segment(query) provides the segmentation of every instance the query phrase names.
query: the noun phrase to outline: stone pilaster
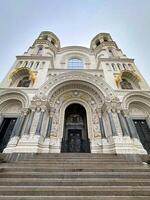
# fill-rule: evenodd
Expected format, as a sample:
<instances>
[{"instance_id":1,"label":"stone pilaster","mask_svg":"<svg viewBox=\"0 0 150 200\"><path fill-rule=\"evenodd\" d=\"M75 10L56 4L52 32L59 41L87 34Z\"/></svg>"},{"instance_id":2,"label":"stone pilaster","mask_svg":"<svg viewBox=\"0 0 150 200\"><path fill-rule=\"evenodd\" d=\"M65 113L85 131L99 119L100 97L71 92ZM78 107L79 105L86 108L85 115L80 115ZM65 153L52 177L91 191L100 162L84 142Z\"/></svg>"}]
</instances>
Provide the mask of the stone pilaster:
<instances>
[{"instance_id":1,"label":"stone pilaster","mask_svg":"<svg viewBox=\"0 0 150 200\"><path fill-rule=\"evenodd\" d=\"M111 110L108 110L108 115L111 128L112 134L112 136L117 136L117 132L116 128L113 117Z\"/></svg>"},{"instance_id":2,"label":"stone pilaster","mask_svg":"<svg viewBox=\"0 0 150 200\"><path fill-rule=\"evenodd\" d=\"M18 118L14 128L12 132L12 136L10 137L15 137L13 136L19 137L21 134L22 127L24 123L27 113L27 110L23 110L21 114Z\"/></svg>"},{"instance_id":3,"label":"stone pilaster","mask_svg":"<svg viewBox=\"0 0 150 200\"><path fill-rule=\"evenodd\" d=\"M118 112L118 116L122 130L123 136L130 136L129 130L127 126L127 124L125 118L121 112Z\"/></svg>"},{"instance_id":4,"label":"stone pilaster","mask_svg":"<svg viewBox=\"0 0 150 200\"><path fill-rule=\"evenodd\" d=\"M41 109L40 114L37 126L36 130L35 135L41 135L41 130L43 121L44 115L46 108L44 107L42 108Z\"/></svg>"},{"instance_id":5,"label":"stone pilaster","mask_svg":"<svg viewBox=\"0 0 150 200\"><path fill-rule=\"evenodd\" d=\"M3 122L3 118L4 119L2 114L0 114L0 128Z\"/></svg>"},{"instance_id":6,"label":"stone pilaster","mask_svg":"<svg viewBox=\"0 0 150 200\"><path fill-rule=\"evenodd\" d=\"M28 109L24 109L21 114L19 121L19 123L16 130L15 136L16 136L20 137L21 135L22 128L25 121L26 117L28 113Z\"/></svg>"},{"instance_id":7,"label":"stone pilaster","mask_svg":"<svg viewBox=\"0 0 150 200\"><path fill-rule=\"evenodd\" d=\"M49 115L48 128L47 126L46 138L49 138L50 136L51 131L52 127L52 122L53 116L55 112L55 108L50 108Z\"/></svg>"},{"instance_id":8,"label":"stone pilaster","mask_svg":"<svg viewBox=\"0 0 150 200\"><path fill-rule=\"evenodd\" d=\"M29 114L29 116L26 126L24 133L24 135L29 135L30 131L30 130L34 116L36 110L34 106L33 108L32 106L31 111Z\"/></svg>"},{"instance_id":9,"label":"stone pilaster","mask_svg":"<svg viewBox=\"0 0 150 200\"><path fill-rule=\"evenodd\" d=\"M135 126L131 117L129 116L128 111L125 111L124 109L124 113L127 124L130 134L132 138L136 138L139 139L139 137Z\"/></svg>"}]
</instances>

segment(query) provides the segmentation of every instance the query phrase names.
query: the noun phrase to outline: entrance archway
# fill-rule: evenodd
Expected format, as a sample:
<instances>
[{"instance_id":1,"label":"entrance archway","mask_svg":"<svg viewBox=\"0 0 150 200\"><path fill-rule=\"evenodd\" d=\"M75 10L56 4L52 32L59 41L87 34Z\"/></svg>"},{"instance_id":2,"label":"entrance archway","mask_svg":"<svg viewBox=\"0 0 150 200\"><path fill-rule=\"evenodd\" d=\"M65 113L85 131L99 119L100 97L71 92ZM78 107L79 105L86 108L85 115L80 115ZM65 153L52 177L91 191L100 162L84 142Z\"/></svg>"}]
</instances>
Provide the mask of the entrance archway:
<instances>
[{"instance_id":1,"label":"entrance archway","mask_svg":"<svg viewBox=\"0 0 150 200\"><path fill-rule=\"evenodd\" d=\"M79 152L89 153L90 151L90 144L88 136L87 121L86 111L84 107L82 105L75 103L68 106L65 111L64 130L63 137L62 141L61 152L76 152L81 153Z\"/></svg>"}]
</instances>

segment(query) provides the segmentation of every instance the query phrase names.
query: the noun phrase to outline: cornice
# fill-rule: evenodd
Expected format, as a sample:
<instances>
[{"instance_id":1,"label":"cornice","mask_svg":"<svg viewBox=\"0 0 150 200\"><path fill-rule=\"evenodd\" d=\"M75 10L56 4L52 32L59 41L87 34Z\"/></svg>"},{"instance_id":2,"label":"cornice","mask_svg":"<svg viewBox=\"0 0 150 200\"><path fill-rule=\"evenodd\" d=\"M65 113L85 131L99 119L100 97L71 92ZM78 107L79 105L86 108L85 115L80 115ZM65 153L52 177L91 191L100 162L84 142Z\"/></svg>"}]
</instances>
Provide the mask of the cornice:
<instances>
[{"instance_id":1,"label":"cornice","mask_svg":"<svg viewBox=\"0 0 150 200\"><path fill-rule=\"evenodd\" d=\"M38 60L49 60L49 61L53 59L53 57L51 56L43 56L29 55L22 55L20 56L20 55L15 57L18 59L25 59Z\"/></svg>"},{"instance_id":2,"label":"cornice","mask_svg":"<svg viewBox=\"0 0 150 200\"><path fill-rule=\"evenodd\" d=\"M114 57L112 58L99 58L99 61L104 61L111 62L115 61L120 62L134 62L134 59L130 58L118 58Z\"/></svg>"},{"instance_id":3,"label":"cornice","mask_svg":"<svg viewBox=\"0 0 150 200\"><path fill-rule=\"evenodd\" d=\"M65 73L74 71L77 72L103 72L103 69L75 69L77 70L71 69L62 69L58 68L60 69L53 68L49 68L49 71L56 71Z\"/></svg>"},{"instance_id":4,"label":"cornice","mask_svg":"<svg viewBox=\"0 0 150 200\"><path fill-rule=\"evenodd\" d=\"M79 51L92 55L94 55L93 51L89 48L81 46L65 46L67 47L60 48L57 53L62 53L72 51Z\"/></svg>"}]
</instances>

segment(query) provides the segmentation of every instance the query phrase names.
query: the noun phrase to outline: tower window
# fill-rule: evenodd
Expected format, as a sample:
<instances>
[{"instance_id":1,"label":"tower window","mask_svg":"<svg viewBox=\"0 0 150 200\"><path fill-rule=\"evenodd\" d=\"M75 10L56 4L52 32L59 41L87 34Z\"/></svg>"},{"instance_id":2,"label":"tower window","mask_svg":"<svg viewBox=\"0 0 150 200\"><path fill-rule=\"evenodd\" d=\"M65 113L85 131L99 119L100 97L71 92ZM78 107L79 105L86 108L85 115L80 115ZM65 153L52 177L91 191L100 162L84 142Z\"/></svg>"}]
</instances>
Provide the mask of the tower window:
<instances>
[{"instance_id":1,"label":"tower window","mask_svg":"<svg viewBox=\"0 0 150 200\"><path fill-rule=\"evenodd\" d=\"M46 36L45 34L42 38L43 40L47 40L48 38L47 34Z\"/></svg>"},{"instance_id":2,"label":"tower window","mask_svg":"<svg viewBox=\"0 0 150 200\"><path fill-rule=\"evenodd\" d=\"M37 55L40 55L42 53L43 47L41 46L38 48Z\"/></svg>"},{"instance_id":3,"label":"tower window","mask_svg":"<svg viewBox=\"0 0 150 200\"><path fill-rule=\"evenodd\" d=\"M116 67L114 63L110 64L112 65L112 69L115 71L116 71Z\"/></svg>"},{"instance_id":4,"label":"tower window","mask_svg":"<svg viewBox=\"0 0 150 200\"><path fill-rule=\"evenodd\" d=\"M25 61L24 66L25 67L27 67L28 63L28 61Z\"/></svg>"},{"instance_id":5,"label":"tower window","mask_svg":"<svg viewBox=\"0 0 150 200\"><path fill-rule=\"evenodd\" d=\"M56 43L57 42L53 39L52 38L51 42L54 46Z\"/></svg>"},{"instance_id":6,"label":"tower window","mask_svg":"<svg viewBox=\"0 0 150 200\"><path fill-rule=\"evenodd\" d=\"M37 69L39 65L39 62L36 62L35 67L35 69Z\"/></svg>"},{"instance_id":7,"label":"tower window","mask_svg":"<svg viewBox=\"0 0 150 200\"><path fill-rule=\"evenodd\" d=\"M104 42L108 42L108 38L106 37L102 38L104 39Z\"/></svg>"},{"instance_id":8,"label":"tower window","mask_svg":"<svg viewBox=\"0 0 150 200\"><path fill-rule=\"evenodd\" d=\"M96 40L95 44L96 42L96 46L99 46L100 45L100 41L98 40Z\"/></svg>"},{"instance_id":9,"label":"tower window","mask_svg":"<svg viewBox=\"0 0 150 200\"><path fill-rule=\"evenodd\" d=\"M30 81L28 76L26 77L25 77L19 81L18 85L16 86L19 87L29 87L29 86L31 82L31 79Z\"/></svg>"},{"instance_id":10,"label":"tower window","mask_svg":"<svg viewBox=\"0 0 150 200\"><path fill-rule=\"evenodd\" d=\"M17 67L20 67L22 65L23 61L19 61L17 65Z\"/></svg>"},{"instance_id":11,"label":"tower window","mask_svg":"<svg viewBox=\"0 0 150 200\"><path fill-rule=\"evenodd\" d=\"M70 59L68 62L68 68L73 69L83 69L84 65L82 60L81 59L73 58L74 59Z\"/></svg>"},{"instance_id":12,"label":"tower window","mask_svg":"<svg viewBox=\"0 0 150 200\"><path fill-rule=\"evenodd\" d=\"M109 50L109 56L112 57L113 57L113 52L110 48Z\"/></svg>"},{"instance_id":13,"label":"tower window","mask_svg":"<svg viewBox=\"0 0 150 200\"><path fill-rule=\"evenodd\" d=\"M121 88L124 89L133 89L132 84L125 79L122 79L121 83L120 84Z\"/></svg>"},{"instance_id":14,"label":"tower window","mask_svg":"<svg viewBox=\"0 0 150 200\"><path fill-rule=\"evenodd\" d=\"M123 65L124 70L128 69L127 68L126 64L123 64Z\"/></svg>"},{"instance_id":15,"label":"tower window","mask_svg":"<svg viewBox=\"0 0 150 200\"><path fill-rule=\"evenodd\" d=\"M30 63L30 68L32 68L34 62L32 60Z\"/></svg>"},{"instance_id":16,"label":"tower window","mask_svg":"<svg viewBox=\"0 0 150 200\"><path fill-rule=\"evenodd\" d=\"M121 66L118 62L117 66L120 71L121 71Z\"/></svg>"}]
</instances>

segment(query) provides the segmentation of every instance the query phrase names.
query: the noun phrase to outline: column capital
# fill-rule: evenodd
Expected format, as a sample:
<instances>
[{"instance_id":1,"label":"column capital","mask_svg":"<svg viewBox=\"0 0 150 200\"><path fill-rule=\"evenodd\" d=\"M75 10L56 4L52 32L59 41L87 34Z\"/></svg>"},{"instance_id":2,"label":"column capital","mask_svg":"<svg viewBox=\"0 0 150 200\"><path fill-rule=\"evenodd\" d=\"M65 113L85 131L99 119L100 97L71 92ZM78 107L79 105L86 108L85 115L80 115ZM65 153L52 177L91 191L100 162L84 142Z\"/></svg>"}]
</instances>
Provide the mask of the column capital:
<instances>
[{"instance_id":1,"label":"column capital","mask_svg":"<svg viewBox=\"0 0 150 200\"><path fill-rule=\"evenodd\" d=\"M29 108L23 108L21 111L21 115L24 116L26 116L29 112Z\"/></svg>"},{"instance_id":2,"label":"column capital","mask_svg":"<svg viewBox=\"0 0 150 200\"><path fill-rule=\"evenodd\" d=\"M54 107L50 107L49 112L50 117L54 117L53 116L56 110Z\"/></svg>"},{"instance_id":3,"label":"column capital","mask_svg":"<svg viewBox=\"0 0 150 200\"><path fill-rule=\"evenodd\" d=\"M100 119L102 116L102 112L101 108L97 108L96 111L97 114Z\"/></svg>"},{"instance_id":4,"label":"column capital","mask_svg":"<svg viewBox=\"0 0 150 200\"><path fill-rule=\"evenodd\" d=\"M125 117L128 117L129 115L129 110L126 109L122 110L122 111Z\"/></svg>"},{"instance_id":5,"label":"column capital","mask_svg":"<svg viewBox=\"0 0 150 200\"><path fill-rule=\"evenodd\" d=\"M30 107L31 112L35 112L36 111L36 107L35 106L31 106L33 107Z\"/></svg>"},{"instance_id":6,"label":"column capital","mask_svg":"<svg viewBox=\"0 0 150 200\"><path fill-rule=\"evenodd\" d=\"M47 107L43 105L42 107L41 105L41 112L45 112L47 108Z\"/></svg>"}]
</instances>

